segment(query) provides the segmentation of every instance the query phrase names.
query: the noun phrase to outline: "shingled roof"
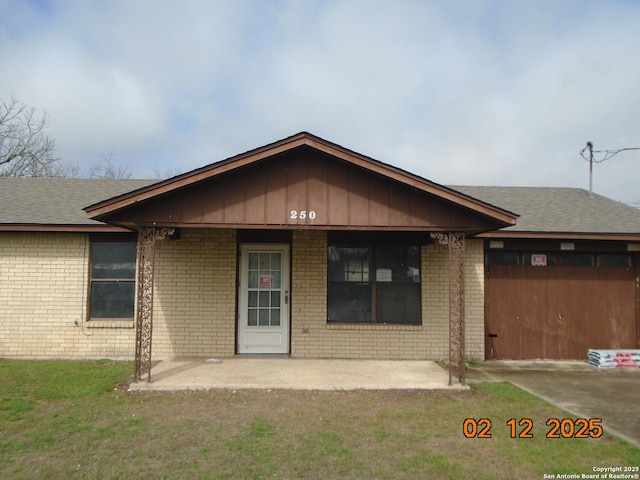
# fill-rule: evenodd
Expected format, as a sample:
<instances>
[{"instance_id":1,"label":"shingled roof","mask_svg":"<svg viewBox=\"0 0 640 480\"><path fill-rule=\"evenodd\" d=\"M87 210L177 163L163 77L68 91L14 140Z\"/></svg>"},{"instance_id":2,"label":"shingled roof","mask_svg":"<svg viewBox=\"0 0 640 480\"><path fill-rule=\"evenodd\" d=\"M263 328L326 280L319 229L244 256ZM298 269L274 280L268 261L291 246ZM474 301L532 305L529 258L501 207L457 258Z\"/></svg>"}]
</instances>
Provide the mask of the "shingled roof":
<instances>
[{"instance_id":1,"label":"shingled roof","mask_svg":"<svg viewBox=\"0 0 640 480\"><path fill-rule=\"evenodd\" d=\"M103 223L89 219L83 210L85 206L155 183L151 180L74 179L60 178L22 178L0 177L0 230L11 231L29 230L52 231L78 231L107 230L122 231L120 227L107 227Z\"/></svg>"},{"instance_id":2,"label":"shingled roof","mask_svg":"<svg viewBox=\"0 0 640 480\"><path fill-rule=\"evenodd\" d=\"M491 204L496 205L520 215L516 225L504 228L499 231L486 234L486 236L528 236L532 234L536 236L565 237L610 236L614 237L631 235L640 236L640 210L625 204L594 193L590 196L587 190L571 188L468 186L450 186L452 188Z\"/></svg>"},{"instance_id":3,"label":"shingled roof","mask_svg":"<svg viewBox=\"0 0 640 480\"><path fill-rule=\"evenodd\" d=\"M454 190L520 215L517 224L482 236L536 236L576 238L601 237L640 239L640 210L596 194L591 195L583 189L534 187L450 186ZM89 219L83 208L96 203L156 183L151 180L72 179L49 178L0 178L0 231L122 231L123 229Z\"/></svg>"}]
</instances>

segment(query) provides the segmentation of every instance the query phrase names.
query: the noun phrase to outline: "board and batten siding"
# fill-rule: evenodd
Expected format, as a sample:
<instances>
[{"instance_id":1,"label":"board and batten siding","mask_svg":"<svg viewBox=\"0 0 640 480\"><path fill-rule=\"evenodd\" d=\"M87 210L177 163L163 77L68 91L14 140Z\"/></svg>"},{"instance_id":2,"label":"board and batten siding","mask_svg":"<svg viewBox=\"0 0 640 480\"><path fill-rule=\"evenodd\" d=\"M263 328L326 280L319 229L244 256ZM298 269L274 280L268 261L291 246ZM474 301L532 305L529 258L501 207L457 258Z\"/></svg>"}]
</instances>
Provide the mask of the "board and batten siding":
<instances>
[{"instance_id":1,"label":"board and batten siding","mask_svg":"<svg viewBox=\"0 0 640 480\"><path fill-rule=\"evenodd\" d=\"M321 153L311 150L304 150L283 154L275 158L211 178L133 205L113 214L113 219L124 225L129 224L180 227L279 228L329 229L415 231L464 231L490 229L496 226L476 213L429 194L353 165L327 158Z\"/></svg>"}]
</instances>

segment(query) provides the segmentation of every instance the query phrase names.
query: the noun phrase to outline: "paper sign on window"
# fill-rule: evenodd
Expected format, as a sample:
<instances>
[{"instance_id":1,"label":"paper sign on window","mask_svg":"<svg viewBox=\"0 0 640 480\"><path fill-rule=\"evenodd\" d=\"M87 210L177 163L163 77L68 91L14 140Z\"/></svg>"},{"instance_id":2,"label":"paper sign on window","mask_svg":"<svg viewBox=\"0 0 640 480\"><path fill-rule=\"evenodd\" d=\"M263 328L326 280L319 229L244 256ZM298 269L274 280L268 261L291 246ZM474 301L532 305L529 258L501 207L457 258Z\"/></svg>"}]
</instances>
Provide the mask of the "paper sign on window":
<instances>
[{"instance_id":1,"label":"paper sign on window","mask_svg":"<svg viewBox=\"0 0 640 480\"><path fill-rule=\"evenodd\" d=\"M391 282L392 280L392 269L385 269L381 268L376 270L376 281L381 282Z\"/></svg>"},{"instance_id":2,"label":"paper sign on window","mask_svg":"<svg viewBox=\"0 0 640 480\"><path fill-rule=\"evenodd\" d=\"M531 259L531 265L534 266L547 266L547 256L544 254L532 254Z\"/></svg>"},{"instance_id":3,"label":"paper sign on window","mask_svg":"<svg viewBox=\"0 0 640 480\"><path fill-rule=\"evenodd\" d=\"M259 278L259 288L273 288L274 278L272 275L260 275Z\"/></svg>"}]
</instances>

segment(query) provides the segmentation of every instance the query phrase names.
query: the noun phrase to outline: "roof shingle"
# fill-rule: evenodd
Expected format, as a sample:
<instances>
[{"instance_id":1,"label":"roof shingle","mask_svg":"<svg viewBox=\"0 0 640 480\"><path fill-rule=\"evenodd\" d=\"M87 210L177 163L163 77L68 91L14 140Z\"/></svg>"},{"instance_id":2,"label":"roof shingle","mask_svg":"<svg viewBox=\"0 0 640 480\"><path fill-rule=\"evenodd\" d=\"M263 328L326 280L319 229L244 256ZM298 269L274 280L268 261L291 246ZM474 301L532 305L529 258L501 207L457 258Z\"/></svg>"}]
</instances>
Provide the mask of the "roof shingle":
<instances>
[{"instance_id":1,"label":"roof shingle","mask_svg":"<svg viewBox=\"0 0 640 480\"><path fill-rule=\"evenodd\" d=\"M504 228L506 232L601 234L631 234L640 235L640 210L596 194L590 196L586 190L571 188L467 186L450 186L448 187L485 202L520 215L516 225ZM0 225L63 226L101 226L101 222L90 220L83 208L101 201L153 184L155 180L68 179L62 178L5 178L0 178Z\"/></svg>"},{"instance_id":2,"label":"roof shingle","mask_svg":"<svg viewBox=\"0 0 640 480\"><path fill-rule=\"evenodd\" d=\"M640 234L640 210L597 194L590 195L586 190L574 188L466 186L452 186L450 187L491 204L497 205L520 215L516 225L501 229L506 232L621 234Z\"/></svg>"},{"instance_id":3,"label":"roof shingle","mask_svg":"<svg viewBox=\"0 0 640 480\"><path fill-rule=\"evenodd\" d=\"M92 226L101 225L101 222L90 220L82 209L91 204L154 183L150 180L75 179L61 178L22 178L0 177L0 224L23 225L57 225Z\"/></svg>"}]
</instances>

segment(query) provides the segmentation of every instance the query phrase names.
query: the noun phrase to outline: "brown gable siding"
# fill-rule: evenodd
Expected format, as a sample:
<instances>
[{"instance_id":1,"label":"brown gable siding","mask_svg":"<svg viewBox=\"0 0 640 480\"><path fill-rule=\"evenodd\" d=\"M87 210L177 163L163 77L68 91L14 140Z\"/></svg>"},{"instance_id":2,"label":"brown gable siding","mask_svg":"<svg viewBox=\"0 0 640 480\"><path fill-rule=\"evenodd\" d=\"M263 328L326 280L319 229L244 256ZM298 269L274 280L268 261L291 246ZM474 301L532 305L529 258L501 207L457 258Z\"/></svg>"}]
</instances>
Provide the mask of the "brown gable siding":
<instances>
[{"instance_id":1,"label":"brown gable siding","mask_svg":"<svg viewBox=\"0 0 640 480\"><path fill-rule=\"evenodd\" d=\"M187 173L92 205L85 208L90 218L111 223L123 223L119 214L135 205L140 205L148 201L154 202L168 195L172 195L205 183L221 185L213 181L224 178L234 180L238 174L250 176L249 170L253 170L260 164L290 154L310 151L350 166L355 169L403 186L414 192L422 192L428 200L433 197L442 199L446 204L477 216L479 228L472 226L468 231L481 231L498 228L515 224L517 215L464 194L349 150L305 132L293 136ZM283 212L288 215L278 225L290 224L291 202L299 206L302 194L307 201L316 195L323 195L322 189L314 188L311 181L320 179L307 171L300 186L294 177L287 178L285 188L285 202L290 209ZM248 199L246 190L232 192L230 185L224 184L224 214L234 206L240 207L239 195L243 194L243 203ZM347 193L347 203L363 200L357 187L351 188L348 183L346 188L339 189L337 195ZM268 184L265 197L283 189L277 187L280 178L271 178L276 184ZM327 194L327 214L334 211L329 202L331 195ZM325 179L326 188L339 184ZM254 183L250 187L260 190L262 184ZM347 209L349 215L359 208L355 206ZM314 228L314 225L304 224L301 228ZM349 177L348 181L354 184L358 181ZM128 222L127 226L135 227L135 223ZM281 177L282 173L274 173L274 177ZM226 221L220 225L235 225ZM236 201L230 201L228 197L236 197ZM304 172L290 171L292 175ZM488 219L491 227L484 225ZM203 215L211 212L208 207ZM215 222L203 225L219 225ZM345 209L343 202L340 211ZM329 219L324 223L330 225ZM348 215L347 223L351 221Z\"/></svg>"},{"instance_id":2,"label":"brown gable siding","mask_svg":"<svg viewBox=\"0 0 640 480\"><path fill-rule=\"evenodd\" d=\"M220 227L329 229L333 228L423 230L429 231L440 230L477 231L495 228L495 222L462 207L360 167L352 165L313 149L303 147L206 180L134 205L112 214L102 220L120 224Z\"/></svg>"}]
</instances>

